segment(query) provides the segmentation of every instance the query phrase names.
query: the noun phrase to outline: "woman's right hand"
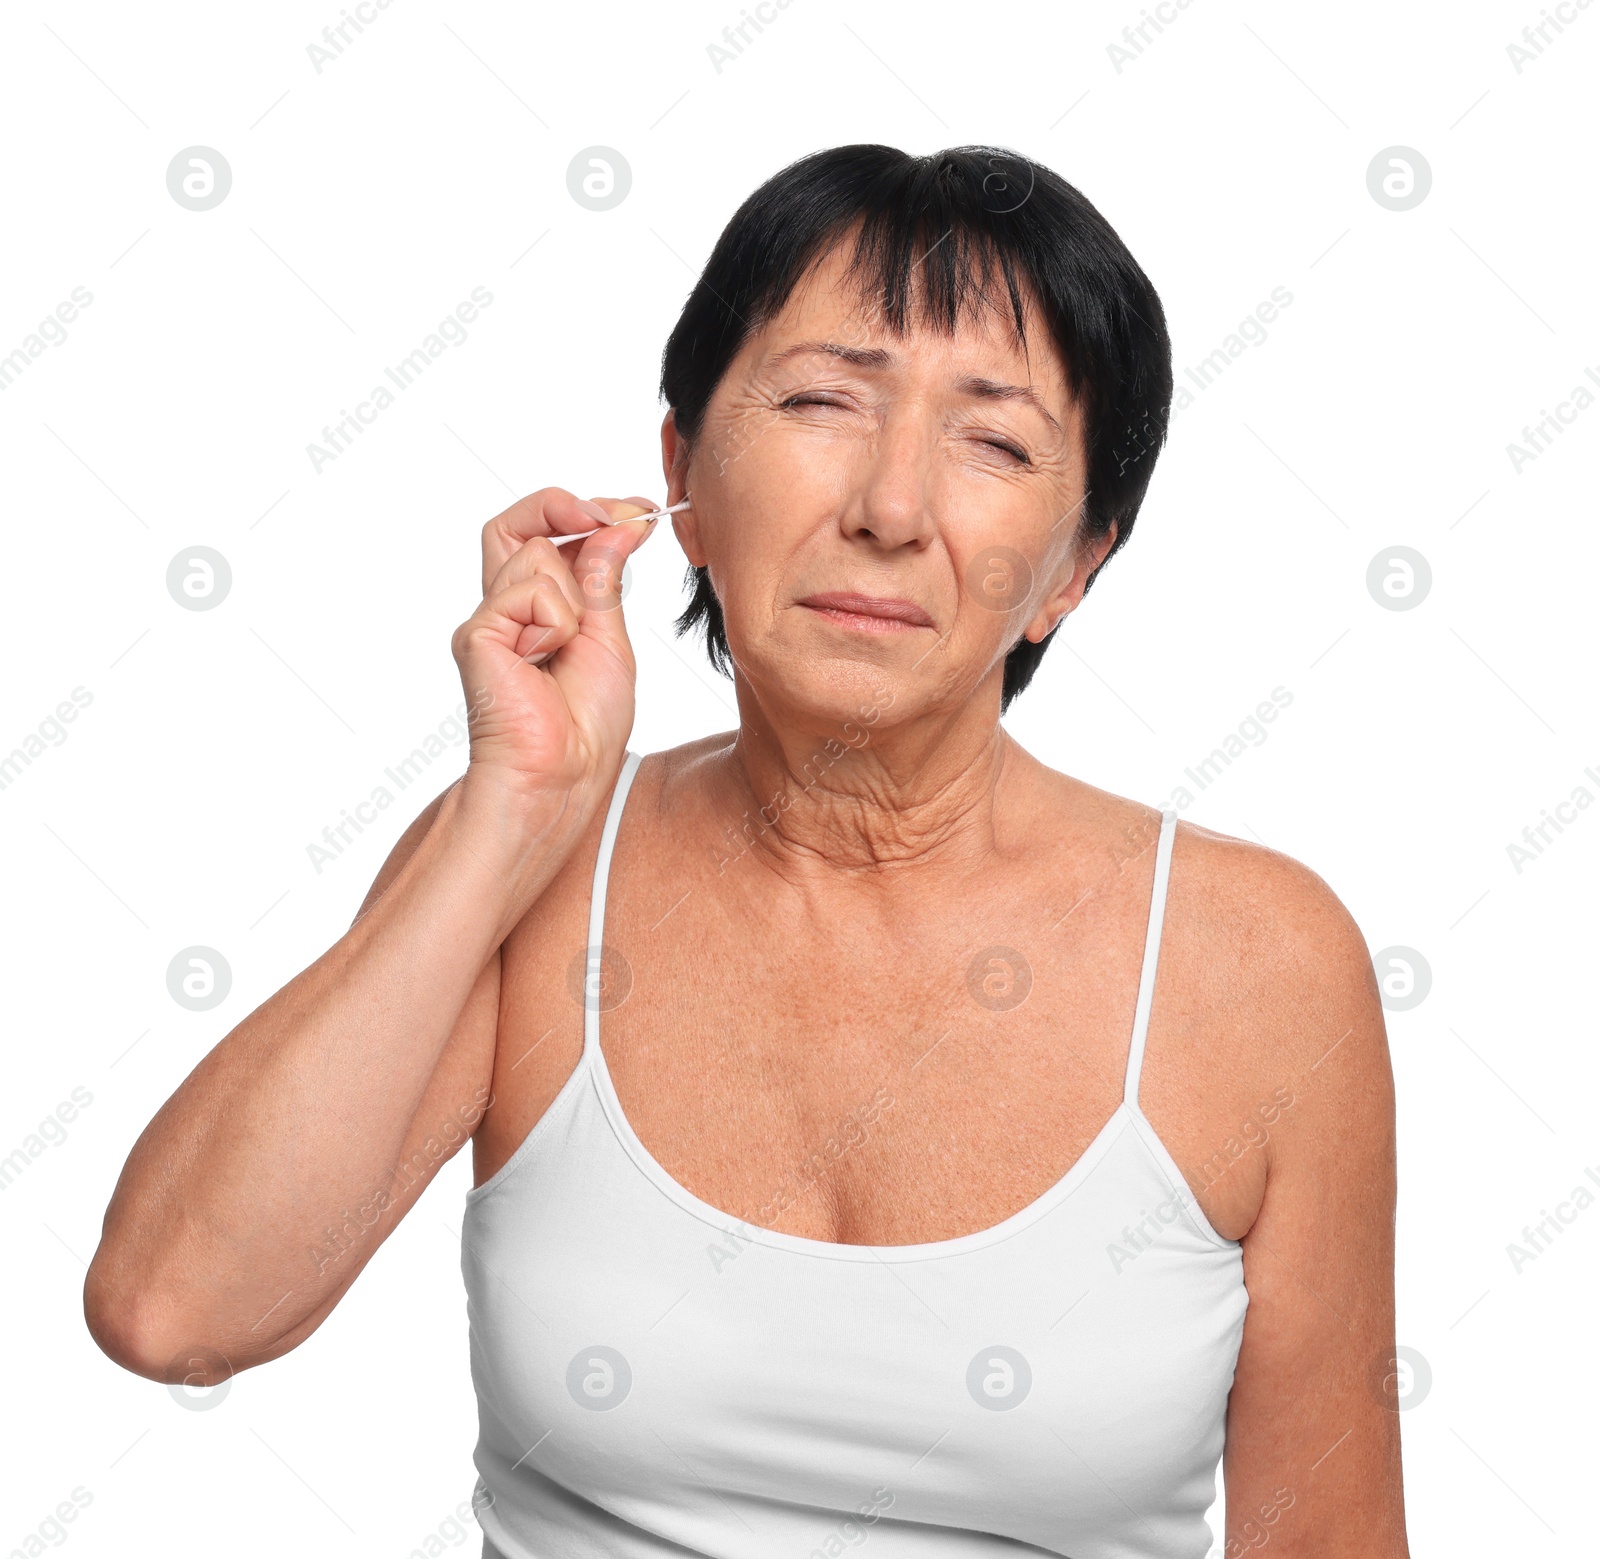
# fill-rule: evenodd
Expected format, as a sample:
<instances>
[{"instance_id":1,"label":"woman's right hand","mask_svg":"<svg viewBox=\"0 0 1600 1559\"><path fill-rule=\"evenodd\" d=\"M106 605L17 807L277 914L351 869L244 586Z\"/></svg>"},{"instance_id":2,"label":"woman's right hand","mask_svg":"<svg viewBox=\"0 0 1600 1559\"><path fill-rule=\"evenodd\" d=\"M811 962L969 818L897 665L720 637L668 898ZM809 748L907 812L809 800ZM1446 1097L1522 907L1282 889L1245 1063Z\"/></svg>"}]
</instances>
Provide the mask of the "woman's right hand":
<instances>
[{"instance_id":1,"label":"woman's right hand","mask_svg":"<svg viewBox=\"0 0 1600 1559\"><path fill-rule=\"evenodd\" d=\"M653 507L648 500L581 500L561 488L546 488L526 497L487 523L482 534L484 600L451 639L469 710L470 762L462 787L465 796L493 789L499 807L554 801L562 811L575 791L596 793L615 776L633 723L635 663L620 607L622 563L659 524L629 519ZM547 537L586 531L608 526L585 540L557 548Z\"/></svg>"},{"instance_id":2,"label":"woman's right hand","mask_svg":"<svg viewBox=\"0 0 1600 1559\"><path fill-rule=\"evenodd\" d=\"M85 1316L94 1339L120 1365L156 1380L204 1379L208 1385L289 1351L317 1328L442 1164L471 1134L492 1099L503 942L562 866L614 779L632 723L634 662L618 607L622 562L655 526L605 523L649 510L648 500L589 507L562 490L546 489L515 505L484 528L484 601L452 638L471 712L468 775L426 807L395 847L348 933L242 1021L195 1068L143 1131L120 1174L84 1288ZM548 538L602 527L603 533L557 550ZM353 1118L344 1103L359 1094L362 1106ZM554 652L538 666L525 657L541 650Z\"/></svg>"}]
</instances>

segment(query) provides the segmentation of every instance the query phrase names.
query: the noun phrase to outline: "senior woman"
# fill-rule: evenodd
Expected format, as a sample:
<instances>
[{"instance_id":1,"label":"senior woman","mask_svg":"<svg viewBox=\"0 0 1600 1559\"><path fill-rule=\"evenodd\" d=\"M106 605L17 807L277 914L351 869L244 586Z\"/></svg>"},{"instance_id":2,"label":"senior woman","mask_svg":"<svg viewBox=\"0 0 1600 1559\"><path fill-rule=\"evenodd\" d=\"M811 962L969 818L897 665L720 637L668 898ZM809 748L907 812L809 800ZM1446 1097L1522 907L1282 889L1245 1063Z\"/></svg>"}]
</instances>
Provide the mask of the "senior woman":
<instances>
[{"instance_id":1,"label":"senior woman","mask_svg":"<svg viewBox=\"0 0 1600 1559\"><path fill-rule=\"evenodd\" d=\"M829 1556L867 1540L883 1558L1031 1553L1086 1559L1200 1559L1221 1459L1230 1555L1268 1544L1285 1559L1405 1555L1393 1373L1394 1108L1381 1011L1362 936L1330 889L1303 865L1045 767L999 724L1097 570L1129 537L1168 421L1171 351L1156 291L1086 198L1043 166L983 147L919 157L858 145L805 157L754 192L725 230L664 351L662 446L673 528L693 570L683 629L698 628L738 693L738 729L643 758L628 751L635 665L618 600L622 560L658 527L629 503L542 489L485 527L482 603L452 641L473 715L468 771L405 831L347 935L222 1040L161 1110L128 1158L85 1289L91 1331L114 1360L153 1378L213 1380L282 1355L314 1332L447 1156L473 1138L462 1253L481 1426L475 1496L489 1556Z\"/></svg>"}]
</instances>

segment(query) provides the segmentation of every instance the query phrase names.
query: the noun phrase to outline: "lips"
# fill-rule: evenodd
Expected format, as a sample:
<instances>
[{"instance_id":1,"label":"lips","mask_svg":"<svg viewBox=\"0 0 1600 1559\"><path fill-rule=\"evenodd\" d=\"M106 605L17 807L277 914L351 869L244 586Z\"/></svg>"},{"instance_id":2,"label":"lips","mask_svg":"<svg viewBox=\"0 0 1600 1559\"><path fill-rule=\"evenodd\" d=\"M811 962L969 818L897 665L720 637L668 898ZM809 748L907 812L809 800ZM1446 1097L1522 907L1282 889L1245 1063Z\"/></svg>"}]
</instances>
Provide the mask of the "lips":
<instances>
[{"instance_id":1,"label":"lips","mask_svg":"<svg viewBox=\"0 0 1600 1559\"><path fill-rule=\"evenodd\" d=\"M797 604L829 616L838 622L847 624L854 618L856 626L884 628L898 625L931 628L935 625L928 613L914 602L904 598L882 597L850 592L824 592L804 597Z\"/></svg>"}]
</instances>

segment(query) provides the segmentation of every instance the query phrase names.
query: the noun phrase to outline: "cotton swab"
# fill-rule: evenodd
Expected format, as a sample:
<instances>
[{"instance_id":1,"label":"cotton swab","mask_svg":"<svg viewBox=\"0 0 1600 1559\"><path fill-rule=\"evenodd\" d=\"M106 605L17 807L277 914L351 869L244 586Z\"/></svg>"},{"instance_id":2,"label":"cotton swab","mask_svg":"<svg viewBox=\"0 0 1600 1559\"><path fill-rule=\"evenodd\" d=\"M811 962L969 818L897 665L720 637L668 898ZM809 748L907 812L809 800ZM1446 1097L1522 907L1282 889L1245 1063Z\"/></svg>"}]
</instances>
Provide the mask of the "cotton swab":
<instances>
[{"instance_id":1,"label":"cotton swab","mask_svg":"<svg viewBox=\"0 0 1600 1559\"><path fill-rule=\"evenodd\" d=\"M691 507L691 499L687 497L678 503L632 518L655 520L678 511ZM553 545L559 546L568 542L582 540L611 527L598 527L586 532L547 537ZM531 665L539 666L557 652L555 650L533 652L520 658Z\"/></svg>"},{"instance_id":2,"label":"cotton swab","mask_svg":"<svg viewBox=\"0 0 1600 1559\"><path fill-rule=\"evenodd\" d=\"M676 504L644 514L630 517L635 520L655 520L691 506L691 500L688 497ZM558 546L574 541L585 539L611 527L598 527L590 531L547 537L553 545Z\"/></svg>"}]
</instances>

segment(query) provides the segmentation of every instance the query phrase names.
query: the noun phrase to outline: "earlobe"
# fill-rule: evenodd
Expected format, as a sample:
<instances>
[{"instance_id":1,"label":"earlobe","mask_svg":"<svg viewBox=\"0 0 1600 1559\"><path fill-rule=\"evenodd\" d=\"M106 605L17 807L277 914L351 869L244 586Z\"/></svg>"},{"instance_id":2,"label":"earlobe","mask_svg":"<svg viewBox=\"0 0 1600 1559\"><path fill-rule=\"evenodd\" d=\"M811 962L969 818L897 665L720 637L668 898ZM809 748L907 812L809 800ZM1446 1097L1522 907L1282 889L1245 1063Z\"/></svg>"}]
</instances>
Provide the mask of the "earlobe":
<instances>
[{"instance_id":1,"label":"earlobe","mask_svg":"<svg viewBox=\"0 0 1600 1559\"><path fill-rule=\"evenodd\" d=\"M1024 634L1030 643L1040 643L1050 636L1076 605L1081 592L1075 592L1071 588L1077 572L1078 558L1075 552L1068 566L1068 572L1049 602L1040 607L1045 625L1036 632L1038 625L1037 619Z\"/></svg>"}]
</instances>

